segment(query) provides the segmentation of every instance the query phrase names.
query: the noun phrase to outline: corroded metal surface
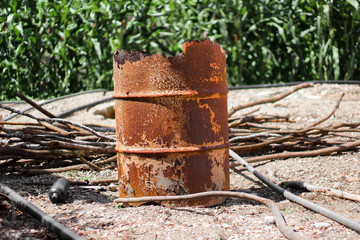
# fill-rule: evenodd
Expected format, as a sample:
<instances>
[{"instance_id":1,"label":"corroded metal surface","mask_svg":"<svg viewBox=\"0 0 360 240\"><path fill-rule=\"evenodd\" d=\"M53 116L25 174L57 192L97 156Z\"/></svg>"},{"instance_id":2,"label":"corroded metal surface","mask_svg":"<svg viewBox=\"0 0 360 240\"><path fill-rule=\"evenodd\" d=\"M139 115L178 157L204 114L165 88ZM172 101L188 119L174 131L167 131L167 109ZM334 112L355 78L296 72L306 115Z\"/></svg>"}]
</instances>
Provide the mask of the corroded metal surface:
<instances>
[{"instance_id":1,"label":"corroded metal surface","mask_svg":"<svg viewBox=\"0 0 360 240\"><path fill-rule=\"evenodd\" d=\"M114 55L114 90L117 137L117 144L120 197L132 197L166 195L178 195L213 190L229 190L228 138L227 117L227 101L226 68L225 53L217 43L213 43L208 39L184 43L184 54L166 58L157 54L153 55L137 52L116 51ZM206 206L218 204L223 200L209 198L183 202L176 202L177 205L189 205Z\"/></svg>"}]
</instances>

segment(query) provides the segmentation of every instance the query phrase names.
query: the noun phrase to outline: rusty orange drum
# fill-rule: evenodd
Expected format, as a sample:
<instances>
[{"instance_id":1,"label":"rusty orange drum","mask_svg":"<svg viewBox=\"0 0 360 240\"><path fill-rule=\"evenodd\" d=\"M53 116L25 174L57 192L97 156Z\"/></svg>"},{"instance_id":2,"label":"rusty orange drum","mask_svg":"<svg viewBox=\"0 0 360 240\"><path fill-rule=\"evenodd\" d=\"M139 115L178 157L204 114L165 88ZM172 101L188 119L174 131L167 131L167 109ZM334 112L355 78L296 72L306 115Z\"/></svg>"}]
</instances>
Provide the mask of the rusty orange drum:
<instances>
[{"instance_id":1,"label":"rusty orange drum","mask_svg":"<svg viewBox=\"0 0 360 240\"><path fill-rule=\"evenodd\" d=\"M226 64L225 53L218 43L213 43L208 39L187 42L183 44L184 53L173 57L164 57L157 54L151 55L141 52L115 51L113 65L114 71L114 90L116 125L116 132L120 197L134 197L168 195L180 195L208 191L229 190L229 175L227 99ZM224 199L214 198L206 198L180 202L172 202L178 206L209 206L221 203Z\"/></svg>"}]
</instances>

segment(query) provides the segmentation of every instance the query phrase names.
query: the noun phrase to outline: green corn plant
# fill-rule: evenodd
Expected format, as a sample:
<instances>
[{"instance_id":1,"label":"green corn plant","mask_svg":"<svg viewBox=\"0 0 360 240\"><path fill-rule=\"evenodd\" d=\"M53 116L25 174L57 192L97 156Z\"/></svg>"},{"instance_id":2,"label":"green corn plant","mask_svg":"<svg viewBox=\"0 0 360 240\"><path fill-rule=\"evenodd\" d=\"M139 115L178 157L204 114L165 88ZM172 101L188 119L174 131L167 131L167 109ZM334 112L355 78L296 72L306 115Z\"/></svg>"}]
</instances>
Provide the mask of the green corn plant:
<instances>
[{"instance_id":1,"label":"green corn plant","mask_svg":"<svg viewBox=\"0 0 360 240\"><path fill-rule=\"evenodd\" d=\"M193 0L148 0L140 1L60 0L56 1L42 0L2 0L0 7L0 82L1 100L13 99L18 89L33 98L48 98L87 89L102 88L112 89L112 54L117 49L129 50L134 49L171 56L182 52L182 42L207 37L221 44L227 55L227 76L229 85L252 84L316 80L347 80L360 78L359 62L360 58L360 17L358 0L338 1L323 1L303 0L289 1Z\"/></svg>"}]
</instances>

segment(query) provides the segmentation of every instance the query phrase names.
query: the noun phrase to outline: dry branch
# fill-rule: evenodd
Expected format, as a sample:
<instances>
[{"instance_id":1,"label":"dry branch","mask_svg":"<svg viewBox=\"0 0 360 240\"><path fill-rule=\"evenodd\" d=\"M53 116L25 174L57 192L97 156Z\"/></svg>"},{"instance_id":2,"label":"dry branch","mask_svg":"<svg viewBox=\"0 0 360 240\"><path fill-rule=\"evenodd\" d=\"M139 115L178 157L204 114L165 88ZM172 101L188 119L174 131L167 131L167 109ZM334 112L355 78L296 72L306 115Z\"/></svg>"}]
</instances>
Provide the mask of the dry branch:
<instances>
[{"instance_id":1,"label":"dry branch","mask_svg":"<svg viewBox=\"0 0 360 240\"><path fill-rule=\"evenodd\" d=\"M71 184L76 185L102 185L112 183L114 183L118 182L118 178L114 178L116 179L102 179L98 180L82 181L71 181ZM51 183L50 183L48 184L53 184Z\"/></svg>"},{"instance_id":2,"label":"dry branch","mask_svg":"<svg viewBox=\"0 0 360 240\"><path fill-rule=\"evenodd\" d=\"M244 109L253 106L268 103L273 103L284 98L297 91L304 88L312 87L314 85L311 83L304 83L302 84L296 85L296 86L285 92L274 97L263 99L252 102L247 103L236 106L231 109L228 114L228 117L232 116L234 113L241 109Z\"/></svg>"},{"instance_id":3,"label":"dry branch","mask_svg":"<svg viewBox=\"0 0 360 240\"><path fill-rule=\"evenodd\" d=\"M250 115L243 118L238 119L231 122L228 125L229 128L235 127L244 123L251 122L259 123L270 122L290 122L288 114L287 116L254 116Z\"/></svg>"},{"instance_id":4,"label":"dry branch","mask_svg":"<svg viewBox=\"0 0 360 240\"><path fill-rule=\"evenodd\" d=\"M293 187L301 190L305 190L313 192L323 192L327 195L331 196L335 196L346 199L355 201L360 202L360 195L354 194L353 194L335 189L326 187L318 186L313 185L299 181L285 181L280 184L286 187Z\"/></svg>"},{"instance_id":5,"label":"dry branch","mask_svg":"<svg viewBox=\"0 0 360 240\"><path fill-rule=\"evenodd\" d=\"M241 146L235 146L231 147L232 150L238 153L247 152L259 149L270 146L271 144L280 143L296 138L294 136L290 135L291 136L287 136L271 140L265 141L261 143L245 145Z\"/></svg>"},{"instance_id":6,"label":"dry branch","mask_svg":"<svg viewBox=\"0 0 360 240\"><path fill-rule=\"evenodd\" d=\"M66 136L71 134L67 131L57 127L53 125L46 122L40 121L39 120L39 124L50 130L58 132L60 134Z\"/></svg>"},{"instance_id":7,"label":"dry branch","mask_svg":"<svg viewBox=\"0 0 360 240\"><path fill-rule=\"evenodd\" d=\"M20 156L26 158L31 158L42 159L53 160L65 158L73 158L78 156L76 155L88 150L71 150L61 149L43 150L29 149L18 147L3 147L5 148L0 148L0 155L13 155Z\"/></svg>"},{"instance_id":8,"label":"dry branch","mask_svg":"<svg viewBox=\"0 0 360 240\"><path fill-rule=\"evenodd\" d=\"M3 126L8 125L20 125L35 126L40 126L40 124L39 123L35 123L21 122L12 122L4 121L0 121L0 126L5 125Z\"/></svg>"},{"instance_id":9,"label":"dry branch","mask_svg":"<svg viewBox=\"0 0 360 240\"><path fill-rule=\"evenodd\" d=\"M246 116L255 112L259 111L261 108L259 107L257 107L247 112L241 114L242 116ZM228 122L232 122L233 121L238 120L241 118L239 117L233 118L229 117L228 120Z\"/></svg>"},{"instance_id":10,"label":"dry branch","mask_svg":"<svg viewBox=\"0 0 360 240\"><path fill-rule=\"evenodd\" d=\"M341 101L345 94L346 93L342 93L342 94L338 100L332 111L326 116L321 119L310 126L311 127L312 127L316 126L330 118L336 111L339 107Z\"/></svg>"},{"instance_id":11,"label":"dry branch","mask_svg":"<svg viewBox=\"0 0 360 240\"><path fill-rule=\"evenodd\" d=\"M48 169L43 169L25 168L13 169L13 171L17 171L23 174L32 175L40 174L57 173L75 170L91 170L91 167L86 164L78 164L80 165L75 165L64 167ZM116 155L114 156L109 158L101 161L96 162L97 167L98 166L101 166L107 164L116 162ZM78 153L77 156L81 154L79 153Z\"/></svg>"},{"instance_id":12,"label":"dry branch","mask_svg":"<svg viewBox=\"0 0 360 240\"><path fill-rule=\"evenodd\" d=\"M81 161L86 164L92 168L94 168L96 170L100 171L103 169L94 164L88 161L83 157L80 155L78 156Z\"/></svg>"},{"instance_id":13,"label":"dry branch","mask_svg":"<svg viewBox=\"0 0 360 240\"><path fill-rule=\"evenodd\" d=\"M281 135L280 134L276 134L265 132L260 132L262 133L258 133L242 136L240 136L234 137L230 139L229 140L230 144L232 142L248 140L250 139L264 137L281 137Z\"/></svg>"},{"instance_id":14,"label":"dry branch","mask_svg":"<svg viewBox=\"0 0 360 240\"><path fill-rule=\"evenodd\" d=\"M46 140L54 140L54 139L59 141L72 143L80 145L100 146L113 148L116 144L112 142L99 142L79 140L74 139L56 135L57 134L48 134L41 132L39 133L41 134L37 134L37 132L33 132L29 134L25 134L25 129L23 129L23 133L16 132L1 134L3 133L0 133L0 137L7 138L18 138L22 139L26 141L30 141L30 142L35 139Z\"/></svg>"},{"instance_id":15,"label":"dry branch","mask_svg":"<svg viewBox=\"0 0 360 240\"><path fill-rule=\"evenodd\" d=\"M81 124L75 123L68 120L61 119L57 118L50 118L46 119L42 118L38 118L30 114L21 112L17 110L6 106L2 104L0 104L0 108L2 108L9 111L23 115L36 120L39 121L43 121L52 123L57 122L65 124L69 124L83 129L88 131L93 134L101 138L106 139L112 141L116 141L116 139L112 137L107 136L99 133L88 127Z\"/></svg>"},{"instance_id":16,"label":"dry branch","mask_svg":"<svg viewBox=\"0 0 360 240\"><path fill-rule=\"evenodd\" d=\"M318 127L308 127L303 129L291 130L272 130L267 132L272 133L274 133L284 135L288 134L297 135L302 135L306 133L307 132L311 132L312 135L317 134L332 132L360 132L360 129L357 129L358 126L360 126L360 122L350 123L343 122L343 123L336 124L330 127L324 127L326 128ZM350 127L346 129L342 128L345 127Z\"/></svg>"},{"instance_id":17,"label":"dry branch","mask_svg":"<svg viewBox=\"0 0 360 240\"><path fill-rule=\"evenodd\" d=\"M236 127L246 128L250 129L254 131L257 131L272 130L274 131L277 130L281 129L277 127L265 126L261 124L249 122L244 123L240 124Z\"/></svg>"},{"instance_id":18,"label":"dry branch","mask_svg":"<svg viewBox=\"0 0 360 240\"><path fill-rule=\"evenodd\" d=\"M39 141L40 144L44 145L48 144L50 146L54 148L63 148L68 149L81 150L99 153L110 153L108 154L116 153L114 147L110 148L101 147L95 146L85 145L73 143L64 142L53 140L51 141Z\"/></svg>"},{"instance_id":19,"label":"dry branch","mask_svg":"<svg viewBox=\"0 0 360 240\"><path fill-rule=\"evenodd\" d=\"M16 96L17 96L29 104L37 110L42 113L46 116L50 118L56 118L56 116L33 101L28 98L23 94L21 92L17 92ZM66 123L63 124L68 127L76 130L82 132L80 131L84 131L81 128L75 127L70 124ZM40 124L44 124L42 123L40 122ZM49 124L44 125L45 126Z\"/></svg>"},{"instance_id":20,"label":"dry branch","mask_svg":"<svg viewBox=\"0 0 360 240\"><path fill-rule=\"evenodd\" d=\"M55 118L56 116L46 110L47 109L42 108L42 107L31 100L29 99L24 95L20 92L17 92L16 95L18 97L36 109L42 113L46 116L50 118Z\"/></svg>"},{"instance_id":21,"label":"dry branch","mask_svg":"<svg viewBox=\"0 0 360 240\"><path fill-rule=\"evenodd\" d=\"M250 163L257 162L265 161L268 160L283 159L299 157L314 157L328 155L332 153L346 151L360 146L360 140L357 140L357 141L346 143L338 146L334 146L320 149L316 150L299 152L285 152L273 154L266 155L255 157L247 158L246 161ZM232 163L229 167L235 167L241 165L237 163Z\"/></svg>"},{"instance_id":22,"label":"dry branch","mask_svg":"<svg viewBox=\"0 0 360 240\"><path fill-rule=\"evenodd\" d=\"M108 179L90 180L83 181L81 180L79 181L75 181L69 180L70 184L73 185L87 186L92 185L103 185L111 183L115 183L118 182L118 178L113 178L115 179ZM49 182L51 181L42 182L37 181L33 182L27 182L24 184L33 185L53 185L54 182L53 181Z\"/></svg>"}]
</instances>

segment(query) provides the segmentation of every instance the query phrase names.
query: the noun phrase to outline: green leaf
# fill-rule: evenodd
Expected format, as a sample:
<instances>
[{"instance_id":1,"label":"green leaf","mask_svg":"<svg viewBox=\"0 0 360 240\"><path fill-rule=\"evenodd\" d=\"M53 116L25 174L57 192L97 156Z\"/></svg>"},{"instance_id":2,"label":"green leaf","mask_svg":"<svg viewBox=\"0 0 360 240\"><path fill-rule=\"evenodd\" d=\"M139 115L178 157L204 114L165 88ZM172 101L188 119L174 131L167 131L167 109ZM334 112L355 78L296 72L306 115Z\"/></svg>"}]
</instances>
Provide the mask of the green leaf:
<instances>
[{"instance_id":1,"label":"green leaf","mask_svg":"<svg viewBox=\"0 0 360 240\"><path fill-rule=\"evenodd\" d=\"M245 5L241 10L240 12L242 16L243 15L246 13L247 13L247 8Z\"/></svg>"},{"instance_id":2,"label":"green leaf","mask_svg":"<svg viewBox=\"0 0 360 240\"><path fill-rule=\"evenodd\" d=\"M172 36L175 34L171 32L159 32L159 35L166 36Z\"/></svg>"},{"instance_id":3,"label":"green leaf","mask_svg":"<svg viewBox=\"0 0 360 240\"><path fill-rule=\"evenodd\" d=\"M17 24L15 28L19 31L19 32L21 36L25 35L23 33L23 29L21 21L18 25Z\"/></svg>"},{"instance_id":4,"label":"green leaf","mask_svg":"<svg viewBox=\"0 0 360 240\"><path fill-rule=\"evenodd\" d=\"M339 80L340 73L339 56L339 51L337 47L336 46L332 46L332 52L334 72L334 80Z\"/></svg>"},{"instance_id":5,"label":"green leaf","mask_svg":"<svg viewBox=\"0 0 360 240\"><path fill-rule=\"evenodd\" d=\"M70 31L76 28L77 28L78 25L75 23L73 23L69 25L66 27L66 30Z\"/></svg>"},{"instance_id":6,"label":"green leaf","mask_svg":"<svg viewBox=\"0 0 360 240\"><path fill-rule=\"evenodd\" d=\"M7 21L6 21L8 25L9 28L11 29L14 16L14 14L9 14L7 18Z\"/></svg>"},{"instance_id":7,"label":"green leaf","mask_svg":"<svg viewBox=\"0 0 360 240\"><path fill-rule=\"evenodd\" d=\"M100 43L97 38L91 38L91 42L93 43L95 50L99 60L103 59L102 58L101 47Z\"/></svg>"},{"instance_id":8,"label":"green leaf","mask_svg":"<svg viewBox=\"0 0 360 240\"><path fill-rule=\"evenodd\" d=\"M286 39L285 33L283 28L276 23L275 22L272 22L268 23L268 25L276 27L278 30L278 32L282 39L285 43L287 42Z\"/></svg>"},{"instance_id":9,"label":"green leaf","mask_svg":"<svg viewBox=\"0 0 360 240\"><path fill-rule=\"evenodd\" d=\"M15 56L18 57L20 53L21 55L23 47L23 42L22 44L20 44L17 48L15 52Z\"/></svg>"},{"instance_id":10,"label":"green leaf","mask_svg":"<svg viewBox=\"0 0 360 240\"><path fill-rule=\"evenodd\" d=\"M309 29L305 30L300 33L300 37L302 37L302 38L308 34L316 30L316 27L314 26L310 27Z\"/></svg>"},{"instance_id":11,"label":"green leaf","mask_svg":"<svg viewBox=\"0 0 360 240\"><path fill-rule=\"evenodd\" d=\"M247 30L250 32L251 32L257 29L257 28L256 24L254 24Z\"/></svg>"},{"instance_id":12,"label":"green leaf","mask_svg":"<svg viewBox=\"0 0 360 240\"><path fill-rule=\"evenodd\" d=\"M164 12L155 12L147 14L150 16L157 17L166 15L166 13Z\"/></svg>"},{"instance_id":13,"label":"green leaf","mask_svg":"<svg viewBox=\"0 0 360 240\"><path fill-rule=\"evenodd\" d=\"M347 0L347 2L351 4L356 10L357 11L359 11L359 2L356 0Z\"/></svg>"}]
</instances>

